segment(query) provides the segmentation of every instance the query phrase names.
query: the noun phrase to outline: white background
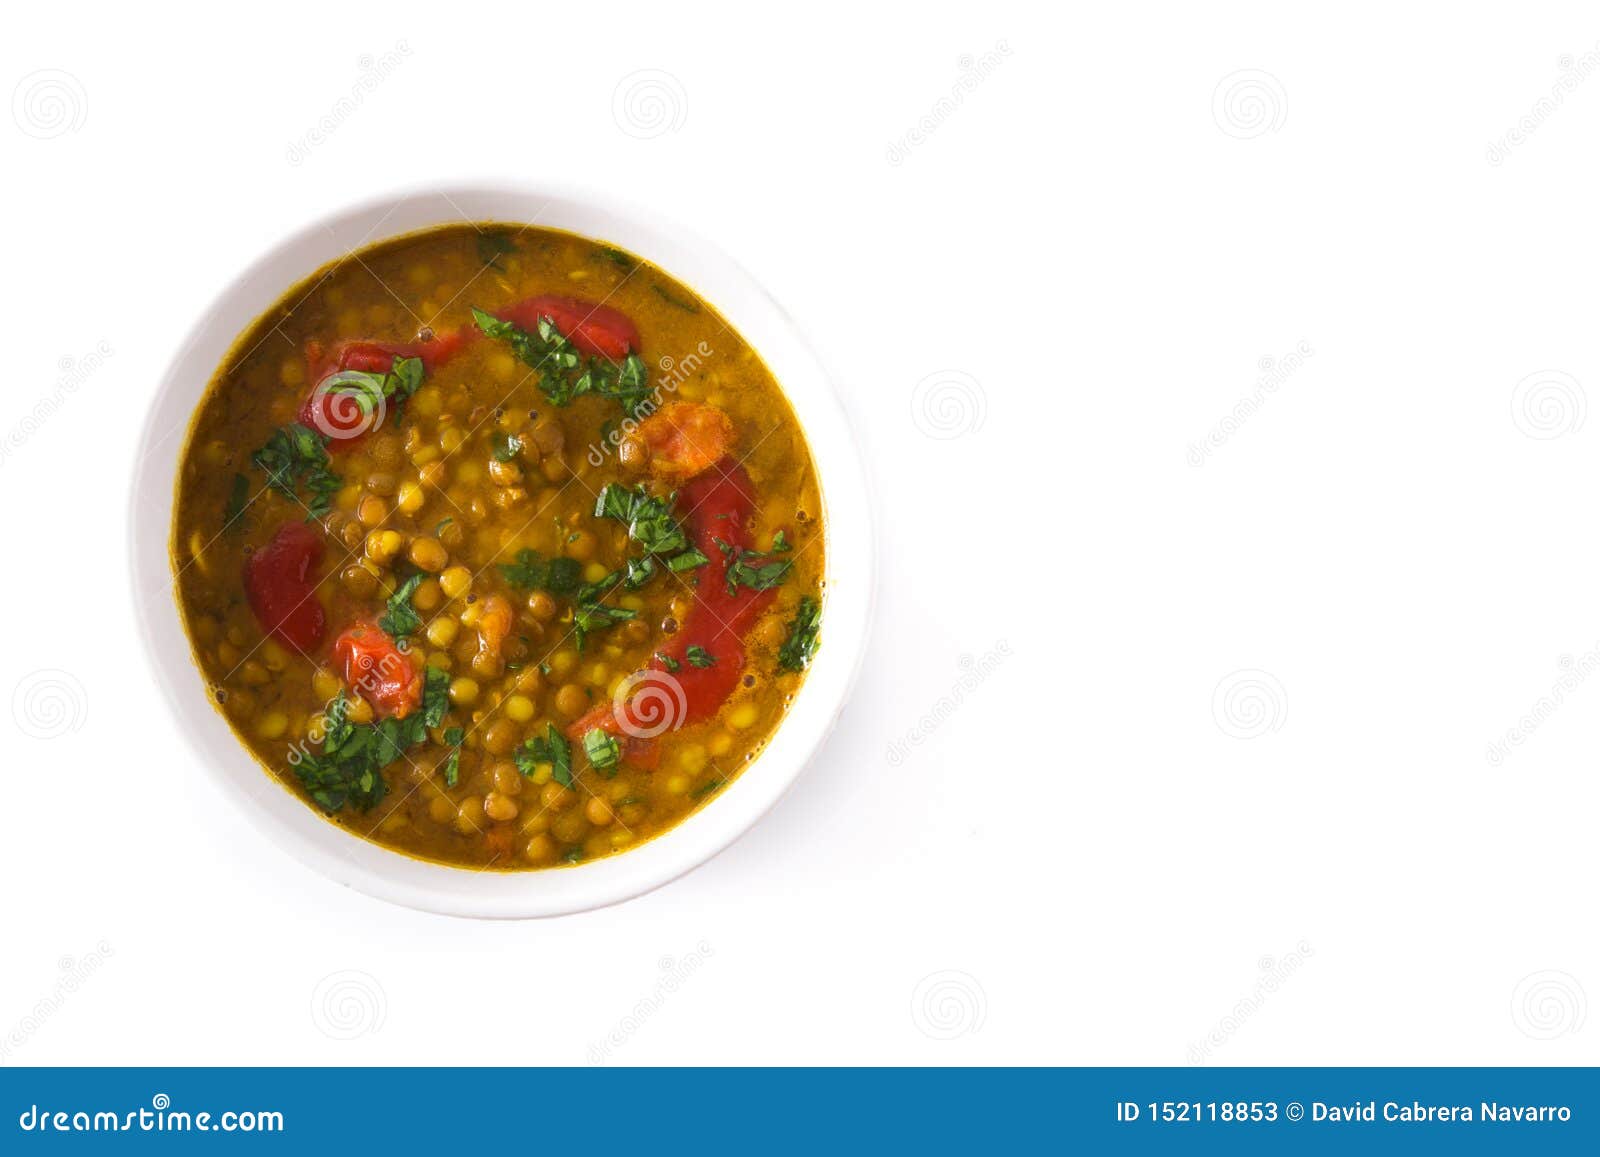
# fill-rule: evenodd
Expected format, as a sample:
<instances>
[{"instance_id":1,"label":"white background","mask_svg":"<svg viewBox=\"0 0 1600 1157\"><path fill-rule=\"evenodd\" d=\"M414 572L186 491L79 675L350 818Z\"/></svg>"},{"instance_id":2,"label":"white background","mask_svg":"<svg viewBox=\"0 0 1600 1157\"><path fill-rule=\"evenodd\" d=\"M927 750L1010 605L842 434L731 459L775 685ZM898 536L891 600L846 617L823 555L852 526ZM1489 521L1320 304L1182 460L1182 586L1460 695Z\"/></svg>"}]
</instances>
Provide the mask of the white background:
<instances>
[{"instance_id":1,"label":"white background","mask_svg":"<svg viewBox=\"0 0 1600 1157\"><path fill-rule=\"evenodd\" d=\"M1274 5L1129 8L1117 16L1004 5L628 11L486 0L468 6L277 4L247 11L32 4L12 10L0 49L4 186L3 570L0 1046L4 1063L585 1063L590 1062L1597 1063L1600 939L1594 909L1600 662L1600 405L1600 24L1591 5L1516 7L1468 20L1410 18L1383 4L1294 19ZM835 369L876 487L882 582L865 667L840 729L777 812L711 865L642 900L572 919L495 925L413 914L339 889L290 861L223 805L152 685L126 595L126 493L136 430L164 366L195 317L240 266L326 210L405 184L495 176L574 181L651 204L734 253L792 310ZM1000 665L974 686L961 661L995 652ZM362 78L385 52L401 59L375 87ZM1524 741L1493 762L1488 747L1519 726Z\"/></svg>"}]
</instances>

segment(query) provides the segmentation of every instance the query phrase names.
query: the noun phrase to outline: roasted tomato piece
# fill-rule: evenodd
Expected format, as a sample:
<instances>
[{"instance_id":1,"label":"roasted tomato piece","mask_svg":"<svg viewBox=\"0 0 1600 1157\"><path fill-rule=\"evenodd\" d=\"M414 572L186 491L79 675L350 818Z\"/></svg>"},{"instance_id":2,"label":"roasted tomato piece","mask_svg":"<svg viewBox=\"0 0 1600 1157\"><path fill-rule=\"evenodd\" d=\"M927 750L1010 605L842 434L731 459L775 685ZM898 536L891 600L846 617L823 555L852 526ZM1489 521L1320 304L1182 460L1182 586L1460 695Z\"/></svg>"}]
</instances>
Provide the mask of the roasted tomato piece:
<instances>
[{"instance_id":1,"label":"roasted tomato piece","mask_svg":"<svg viewBox=\"0 0 1600 1157\"><path fill-rule=\"evenodd\" d=\"M268 543L251 554L245 562L243 581L249 606L260 627L273 638L304 653L320 645L326 629L326 613L316 594L312 570L322 560L326 542L321 530L300 520L283 523Z\"/></svg>"},{"instance_id":2,"label":"roasted tomato piece","mask_svg":"<svg viewBox=\"0 0 1600 1157\"><path fill-rule=\"evenodd\" d=\"M496 312L495 316L529 332L536 329L539 318L546 317L581 351L592 356L602 356L618 362L641 347L637 328L627 316L614 308L577 299L553 295L538 295Z\"/></svg>"},{"instance_id":3,"label":"roasted tomato piece","mask_svg":"<svg viewBox=\"0 0 1600 1157\"><path fill-rule=\"evenodd\" d=\"M619 704L603 703L571 724L566 733L575 740L595 728L619 735L649 737L714 716L737 686L746 661L742 635L776 597L776 590L757 591L741 585L729 595L725 576L731 560L718 546L718 540L736 549L749 547L747 524L754 507L751 482L745 470L729 457L716 464L717 469L691 481L679 491L677 505L693 543L711 560L699 570L691 610L677 633L654 656Z\"/></svg>"},{"instance_id":4,"label":"roasted tomato piece","mask_svg":"<svg viewBox=\"0 0 1600 1157\"><path fill-rule=\"evenodd\" d=\"M732 446L734 435L732 420L721 410L706 404L675 399L643 421L633 436L646 448L649 471L671 484L680 483L703 473L727 455Z\"/></svg>"},{"instance_id":5,"label":"roasted tomato piece","mask_svg":"<svg viewBox=\"0 0 1600 1157\"><path fill-rule=\"evenodd\" d=\"M345 629L335 640L334 653L346 685L372 705L377 715L404 718L421 703L423 679L406 654L399 649L393 639L373 623L359 622Z\"/></svg>"},{"instance_id":6,"label":"roasted tomato piece","mask_svg":"<svg viewBox=\"0 0 1600 1157\"><path fill-rule=\"evenodd\" d=\"M302 404L296 420L328 437L327 450L336 453L354 448L381 423L382 415L375 415L358 396L329 391L322 386L330 375L343 371L387 373L398 358L417 357L422 361L424 373L431 373L461 350L475 331L454 330L438 333L426 341L403 343L361 340L338 343L330 352L317 342L308 343L306 353L312 390Z\"/></svg>"}]
</instances>

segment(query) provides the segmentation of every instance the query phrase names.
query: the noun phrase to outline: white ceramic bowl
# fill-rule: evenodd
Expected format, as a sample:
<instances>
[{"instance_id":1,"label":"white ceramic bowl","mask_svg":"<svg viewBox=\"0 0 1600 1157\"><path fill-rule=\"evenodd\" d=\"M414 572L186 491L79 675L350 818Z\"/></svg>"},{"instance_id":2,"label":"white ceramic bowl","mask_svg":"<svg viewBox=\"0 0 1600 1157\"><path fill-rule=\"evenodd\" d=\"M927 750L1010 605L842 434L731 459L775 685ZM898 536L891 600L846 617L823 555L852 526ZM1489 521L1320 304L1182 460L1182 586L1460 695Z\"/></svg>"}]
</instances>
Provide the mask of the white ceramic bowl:
<instances>
[{"instance_id":1,"label":"white ceramic bowl","mask_svg":"<svg viewBox=\"0 0 1600 1157\"><path fill-rule=\"evenodd\" d=\"M859 454L825 371L782 308L738 265L712 245L639 209L610 204L581 191L497 185L431 189L380 198L320 220L274 248L230 284L194 327L164 376L142 433L132 492L130 539L136 609L158 679L208 774L270 841L332 879L377 897L422 910L476 917L535 917L577 912L621 901L665 884L724 850L776 804L832 729L850 689L866 639L872 596L872 557L868 498ZM820 470L826 533L826 590L819 653L787 717L764 753L704 808L664 834L620 855L568 868L513 873L479 872L416 860L360 839L325 820L310 804L278 783L255 761L211 704L178 615L168 553L178 463L191 418L210 379L239 336L293 285L330 261L385 238L462 220L531 223L603 240L645 257L690 286L716 307L763 357L794 406Z\"/></svg>"}]
</instances>

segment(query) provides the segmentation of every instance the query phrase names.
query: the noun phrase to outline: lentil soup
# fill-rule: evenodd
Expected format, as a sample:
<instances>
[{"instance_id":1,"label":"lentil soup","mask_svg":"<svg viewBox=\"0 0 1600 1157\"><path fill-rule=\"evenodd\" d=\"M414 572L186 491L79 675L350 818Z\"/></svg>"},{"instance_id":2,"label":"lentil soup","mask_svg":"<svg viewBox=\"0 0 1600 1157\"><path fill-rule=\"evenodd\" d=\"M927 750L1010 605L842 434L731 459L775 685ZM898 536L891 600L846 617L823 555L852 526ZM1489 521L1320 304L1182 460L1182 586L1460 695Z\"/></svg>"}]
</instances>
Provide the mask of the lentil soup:
<instances>
[{"instance_id":1,"label":"lentil soup","mask_svg":"<svg viewBox=\"0 0 1600 1157\"><path fill-rule=\"evenodd\" d=\"M475 868L528 869L567 865L620 852L681 822L756 758L780 724L819 645L825 538L816 470L795 414L760 358L709 304L661 270L625 252L570 234L513 224L438 227L373 246L316 272L243 334L201 400L181 459L171 547L178 602L197 664L234 732L271 774L344 829L411 856Z\"/></svg>"}]
</instances>

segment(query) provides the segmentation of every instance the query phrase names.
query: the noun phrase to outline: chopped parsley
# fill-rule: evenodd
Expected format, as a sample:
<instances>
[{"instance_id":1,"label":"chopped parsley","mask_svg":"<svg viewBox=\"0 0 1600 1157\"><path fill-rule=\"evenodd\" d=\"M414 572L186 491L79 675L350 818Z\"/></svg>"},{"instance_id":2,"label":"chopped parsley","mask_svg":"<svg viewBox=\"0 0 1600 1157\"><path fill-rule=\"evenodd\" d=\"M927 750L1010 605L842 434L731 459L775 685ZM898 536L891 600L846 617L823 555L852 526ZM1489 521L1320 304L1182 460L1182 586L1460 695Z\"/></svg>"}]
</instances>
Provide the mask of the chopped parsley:
<instances>
[{"instance_id":1,"label":"chopped parsley","mask_svg":"<svg viewBox=\"0 0 1600 1157\"><path fill-rule=\"evenodd\" d=\"M224 508L223 519L224 531L242 529L243 524L241 518L250 500L248 479L244 474L235 473L230 494Z\"/></svg>"},{"instance_id":2,"label":"chopped parsley","mask_svg":"<svg viewBox=\"0 0 1600 1157\"><path fill-rule=\"evenodd\" d=\"M652 396L647 367L637 354L630 353L620 364L605 358L586 358L548 317L540 317L531 332L476 308L471 311L480 330L491 338L506 342L518 359L538 373L538 386L552 405L563 408L580 396L594 396L616 400L630 416L636 416Z\"/></svg>"},{"instance_id":3,"label":"chopped parsley","mask_svg":"<svg viewBox=\"0 0 1600 1157\"><path fill-rule=\"evenodd\" d=\"M581 652L584 648L587 635L592 632L611 628L619 623L634 620L639 613L631 608L611 607L596 603L582 604L576 609L574 617L574 631L577 649Z\"/></svg>"},{"instance_id":4,"label":"chopped parsley","mask_svg":"<svg viewBox=\"0 0 1600 1157\"><path fill-rule=\"evenodd\" d=\"M412 598L423 578L419 572L406 580L387 600L385 614L378 619L378 626L397 640L421 630L423 621L412 604Z\"/></svg>"},{"instance_id":5,"label":"chopped parsley","mask_svg":"<svg viewBox=\"0 0 1600 1157\"><path fill-rule=\"evenodd\" d=\"M781 560L742 548L734 548L719 538L716 542L719 549L730 561L725 575L727 591L730 596L736 594L740 585L760 592L780 585L787 577L792 567L792 560Z\"/></svg>"},{"instance_id":6,"label":"chopped parsley","mask_svg":"<svg viewBox=\"0 0 1600 1157\"><path fill-rule=\"evenodd\" d=\"M612 482L605 486L598 497L593 516L619 521L627 527L629 537L650 554L671 555L691 549L688 537L670 511L676 494L659 497L652 497L642 484L630 488Z\"/></svg>"},{"instance_id":7,"label":"chopped parsley","mask_svg":"<svg viewBox=\"0 0 1600 1157\"><path fill-rule=\"evenodd\" d=\"M547 724L546 735L527 740L514 753L513 758L520 773L531 778L540 764L549 764L552 769L552 779L563 786L571 787L573 780L571 766L571 751L569 743L557 730L553 724Z\"/></svg>"},{"instance_id":8,"label":"chopped parsley","mask_svg":"<svg viewBox=\"0 0 1600 1157\"><path fill-rule=\"evenodd\" d=\"M603 257L620 268L631 272L639 264L638 260L622 250L612 247L601 247L600 252Z\"/></svg>"},{"instance_id":9,"label":"chopped parsley","mask_svg":"<svg viewBox=\"0 0 1600 1157\"><path fill-rule=\"evenodd\" d=\"M778 651L778 663L781 668L792 671L802 671L810 664L818 647L820 619L820 605L817 599L807 596L801 599L795 615L788 625L788 634Z\"/></svg>"},{"instance_id":10,"label":"chopped parsley","mask_svg":"<svg viewBox=\"0 0 1600 1157\"><path fill-rule=\"evenodd\" d=\"M692 301L681 297L660 284L652 282L652 289L667 303L686 312L697 314L700 312L699 306Z\"/></svg>"},{"instance_id":11,"label":"chopped parsley","mask_svg":"<svg viewBox=\"0 0 1600 1157\"><path fill-rule=\"evenodd\" d=\"M330 512L333 495L343 484L340 476L332 472L323 436L300 423L290 423L273 432L265 444L252 455L252 462L266 473L268 486L294 501L302 501L308 511L308 520L322 517ZM307 495L303 501L298 495L302 489Z\"/></svg>"},{"instance_id":12,"label":"chopped parsley","mask_svg":"<svg viewBox=\"0 0 1600 1157\"><path fill-rule=\"evenodd\" d=\"M621 758L620 744L615 737L600 729L590 729L585 735L583 741L585 753L591 765L597 770L608 774L607 778L614 777L616 768Z\"/></svg>"},{"instance_id":13,"label":"chopped parsley","mask_svg":"<svg viewBox=\"0 0 1600 1157\"><path fill-rule=\"evenodd\" d=\"M685 657L691 666L699 668L710 668L716 664L716 658L699 645L691 645L686 649Z\"/></svg>"},{"instance_id":14,"label":"chopped parsley","mask_svg":"<svg viewBox=\"0 0 1600 1157\"><path fill-rule=\"evenodd\" d=\"M348 720L349 699L341 690L325 714L323 744L320 752L299 751L291 761L296 774L313 800L330 815L349 805L365 812L382 800L389 789L382 770L403 756L406 749L427 739L427 729L438 725L448 708L448 674L435 668L427 668L422 706L404 719L387 718L370 725L357 725Z\"/></svg>"},{"instance_id":15,"label":"chopped parsley","mask_svg":"<svg viewBox=\"0 0 1600 1157\"><path fill-rule=\"evenodd\" d=\"M681 664L678 660L663 652L658 651L654 653L654 657L661 662L663 668L669 672L678 672L681 668Z\"/></svg>"},{"instance_id":16,"label":"chopped parsley","mask_svg":"<svg viewBox=\"0 0 1600 1157\"><path fill-rule=\"evenodd\" d=\"M499 270L503 268L498 261L501 257L515 252L515 243L512 235L505 231L480 231L476 240L476 247L479 260L485 265Z\"/></svg>"},{"instance_id":17,"label":"chopped parsley","mask_svg":"<svg viewBox=\"0 0 1600 1157\"><path fill-rule=\"evenodd\" d=\"M492 455L495 460L504 463L512 462L523 447L523 440L516 435L498 431L493 434L492 442L493 446Z\"/></svg>"},{"instance_id":18,"label":"chopped parsley","mask_svg":"<svg viewBox=\"0 0 1600 1157\"><path fill-rule=\"evenodd\" d=\"M451 751L444 764L444 781L447 786L457 786L459 779L459 768L460 750L465 737L465 731L460 727L446 728L443 734L443 742L451 747Z\"/></svg>"},{"instance_id":19,"label":"chopped parsley","mask_svg":"<svg viewBox=\"0 0 1600 1157\"><path fill-rule=\"evenodd\" d=\"M718 775L692 790L689 794L693 799L702 799L718 790L726 784L726 779Z\"/></svg>"},{"instance_id":20,"label":"chopped parsley","mask_svg":"<svg viewBox=\"0 0 1600 1157\"><path fill-rule=\"evenodd\" d=\"M771 547L771 553L785 553L791 551L792 547L787 538L786 532L781 529L774 534Z\"/></svg>"},{"instance_id":21,"label":"chopped parsley","mask_svg":"<svg viewBox=\"0 0 1600 1157\"><path fill-rule=\"evenodd\" d=\"M514 587L527 590L541 589L555 595L570 596L579 589L583 566L575 559L563 557L546 559L536 551L524 549L517 553L514 564L500 564L499 568L506 581Z\"/></svg>"}]
</instances>

